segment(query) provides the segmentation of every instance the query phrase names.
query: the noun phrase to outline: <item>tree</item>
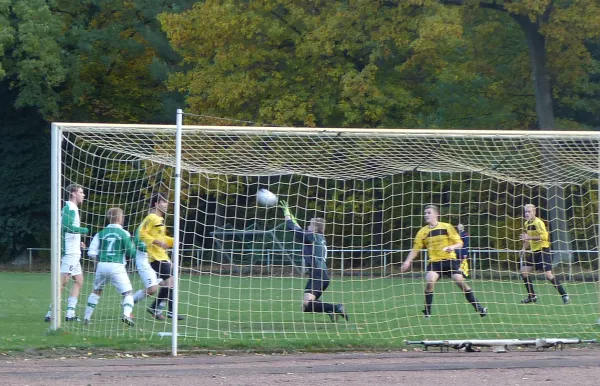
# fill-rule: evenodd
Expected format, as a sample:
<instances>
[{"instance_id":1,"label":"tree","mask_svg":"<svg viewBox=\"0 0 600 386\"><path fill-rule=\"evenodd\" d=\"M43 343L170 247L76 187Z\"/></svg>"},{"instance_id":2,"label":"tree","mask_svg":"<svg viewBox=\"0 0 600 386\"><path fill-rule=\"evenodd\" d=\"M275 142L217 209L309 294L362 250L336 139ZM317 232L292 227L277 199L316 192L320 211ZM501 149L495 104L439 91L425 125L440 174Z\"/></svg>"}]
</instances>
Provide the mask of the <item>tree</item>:
<instances>
[{"instance_id":1,"label":"tree","mask_svg":"<svg viewBox=\"0 0 600 386\"><path fill-rule=\"evenodd\" d=\"M408 54L404 43L411 40L410 22L405 26L398 22L407 18L405 10L392 7L379 7L376 2L358 2L346 3L317 1L300 2L288 1L209 1L195 4L191 10L178 14L161 15L160 20L173 46L183 58L186 68L172 77L171 84L174 89L188 95L187 102L191 110L205 114L283 124L314 126L395 126L402 122L416 121L416 113L422 102L412 91L418 79L405 79L395 68L405 61Z\"/></svg>"},{"instance_id":2,"label":"tree","mask_svg":"<svg viewBox=\"0 0 600 386\"><path fill-rule=\"evenodd\" d=\"M553 85L559 85L569 82L573 86L577 87L586 82L587 75L592 58L585 44L587 39L600 37L600 5L594 0L571 1L549 0L511 1L489 0L439 0L441 4L484 8L507 13L516 21L523 31L528 45L532 66L538 123L538 127L551 130L555 128L555 102L558 96L553 94Z\"/></svg>"},{"instance_id":3,"label":"tree","mask_svg":"<svg viewBox=\"0 0 600 386\"><path fill-rule=\"evenodd\" d=\"M37 213L24 220L15 215L2 220L20 223L4 234L0 247L1 257L6 258L27 246L47 245L49 197L40 190L35 194L20 194L38 185L48 186L49 164L49 121L156 122L172 122L179 97L176 93L167 90L164 84L171 67L176 66L180 58L171 49L156 19L157 13L176 12L192 3L188 0L170 1L136 0L121 1L85 0L76 2L63 0L0 0L0 79L0 93L4 110L1 130L8 146L1 154L3 167L21 170L21 176L6 182L11 189L5 190L2 198L12 206L4 213Z\"/></svg>"},{"instance_id":4,"label":"tree","mask_svg":"<svg viewBox=\"0 0 600 386\"><path fill-rule=\"evenodd\" d=\"M561 90L560 86L568 83L574 89L580 88L588 82L588 73L593 59L585 44L588 39L598 38L600 34L600 5L595 0L568 1L552 0L508 1L486 0L440 0L442 4L480 7L508 13L523 30L529 49L532 66L538 123L537 127L550 130L555 129L555 105L557 100L565 100L555 90ZM563 187L554 185L549 187L547 192L551 232L557 249L561 252L560 260L570 259L565 251L572 250L566 218L566 206ZM545 164L552 165L555 158L551 149L542 149Z\"/></svg>"},{"instance_id":5,"label":"tree","mask_svg":"<svg viewBox=\"0 0 600 386\"><path fill-rule=\"evenodd\" d=\"M0 171L3 187L0 194L0 226L3 231L0 234L0 261L6 261L14 252L23 251L29 247L49 244L49 207L48 190L50 169L47 161L50 157L49 136L38 136L37 140L32 140L31 133L37 131L41 127L48 128L39 112L32 108L13 109L18 97L15 89L10 90L4 82L0 82L0 115L2 119L0 134L4 141L0 149Z\"/></svg>"}]
</instances>

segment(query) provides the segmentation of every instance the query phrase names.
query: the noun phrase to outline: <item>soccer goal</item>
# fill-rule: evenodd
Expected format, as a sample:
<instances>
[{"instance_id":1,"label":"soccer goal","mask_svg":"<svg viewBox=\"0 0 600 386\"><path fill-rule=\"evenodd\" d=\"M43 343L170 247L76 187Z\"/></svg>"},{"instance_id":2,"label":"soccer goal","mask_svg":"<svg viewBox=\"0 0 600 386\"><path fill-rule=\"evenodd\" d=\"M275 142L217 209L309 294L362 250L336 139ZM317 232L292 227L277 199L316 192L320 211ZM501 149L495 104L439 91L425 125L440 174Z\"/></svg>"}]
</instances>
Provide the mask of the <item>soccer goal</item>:
<instances>
[{"instance_id":1,"label":"soccer goal","mask_svg":"<svg viewBox=\"0 0 600 386\"><path fill-rule=\"evenodd\" d=\"M176 266L177 313L186 318L178 322L154 320L146 311L147 302L134 306L135 328L120 322L120 294L107 287L89 325L73 324L62 326L80 334L137 337L173 334L173 339L215 341L232 340L258 345L266 342L296 341L308 345L323 342L383 345L406 340L450 339L597 338L600 297L598 272L600 132L312 128L186 125L193 118L179 111L179 125L138 125L59 123L52 124L52 237L54 313L60 312L61 304L57 295L60 254L60 212L66 186L73 183L83 185L86 198L80 207L81 222L95 234L106 224L105 213L109 207L119 207L125 211L125 228L132 234L148 212L151 195L161 192L171 200L165 222L176 240L171 257ZM400 273L399 267L411 248L415 235L424 224L423 210L428 203L440 208L440 221L457 226L462 223L469 238L469 283L480 302L488 308L488 315L482 318L465 299L460 289L448 278L441 278L435 287L431 318L423 318L424 288L429 256L423 251L408 273ZM303 312L302 302L306 280L302 246L286 228L280 208L258 206L254 194L265 187L287 202L302 228L314 217L324 218L331 281L320 300L343 305L350 319L333 322L326 314ZM520 273L525 204L534 204L550 235L552 272L571 298L566 305L555 287L538 271L529 275L537 295L537 303L521 304L528 293ZM93 282L93 263L83 254L84 283L76 313L81 314ZM132 264L128 266L134 290L144 288ZM52 327L59 328L62 314L55 314Z\"/></svg>"}]
</instances>

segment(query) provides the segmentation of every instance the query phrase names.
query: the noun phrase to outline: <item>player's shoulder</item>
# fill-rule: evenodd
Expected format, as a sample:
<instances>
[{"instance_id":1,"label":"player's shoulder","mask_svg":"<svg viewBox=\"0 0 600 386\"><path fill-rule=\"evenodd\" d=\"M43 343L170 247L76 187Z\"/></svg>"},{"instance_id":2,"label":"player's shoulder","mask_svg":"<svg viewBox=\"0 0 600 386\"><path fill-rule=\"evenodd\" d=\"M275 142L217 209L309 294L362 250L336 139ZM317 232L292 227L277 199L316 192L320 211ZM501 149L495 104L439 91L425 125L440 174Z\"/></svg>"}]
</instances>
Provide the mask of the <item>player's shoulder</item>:
<instances>
[{"instance_id":1,"label":"player's shoulder","mask_svg":"<svg viewBox=\"0 0 600 386\"><path fill-rule=\"evenodd\" d=\"M417 236L423 235L427 235L431 229L428 224L424 226L422 226L417 233Z\"/></svg>"},{"instance_id":2,"label":"player's shoulder","mask_svg":"<svg viewBox=\"0 0 600 386\"><path fill-rule=\"evenodd\" d=\"M149 213L144 217L143 221L144 221L155 218L155 217L159 217L154 213Z\"/></svg>"},{"instance_id":3,"label":"player's shoulder","mask_svg":"<svg viewBox=\"0 0 600 386\"><path fill-rule=\"evenodd\" d=\"M149 213L149 214L145 216L140 225L142 225L150 223L155 223L162 218L156 214L154 213Z\"/></svg>"},{"instance_id":4,"label":"player's shoulder","mask_svg":"<svg viewBox=\"0 0 600 386\"><path fill-rule=\"evenodd\" d=\"M113 227L113 231L117 233L122 237L131 237L131 234L125 229L121 226L116 226L118 227Z\"/></svg>"},{"instance_id":5,"label":"player's shoulder","mask_svg":"<svg viewBox=\"0 0 600 386\"><path fill-rule=\"evenodd\" d=\"M454 226L451 224L444 222L438 222L438 223L437 227L449 230L450 229L455 230Z\"/></svg>"},{"instance_id":6,"label":"player's shoulder","mask_svg":"<svg viewBox=\"0 0 600 386\"><path fill-rule=\"evenodd\" d=\"M64 205L62 209L64 211L77 210L77 206L73 203L70 201L65 201Z\"/></svg>"}]
</instances>

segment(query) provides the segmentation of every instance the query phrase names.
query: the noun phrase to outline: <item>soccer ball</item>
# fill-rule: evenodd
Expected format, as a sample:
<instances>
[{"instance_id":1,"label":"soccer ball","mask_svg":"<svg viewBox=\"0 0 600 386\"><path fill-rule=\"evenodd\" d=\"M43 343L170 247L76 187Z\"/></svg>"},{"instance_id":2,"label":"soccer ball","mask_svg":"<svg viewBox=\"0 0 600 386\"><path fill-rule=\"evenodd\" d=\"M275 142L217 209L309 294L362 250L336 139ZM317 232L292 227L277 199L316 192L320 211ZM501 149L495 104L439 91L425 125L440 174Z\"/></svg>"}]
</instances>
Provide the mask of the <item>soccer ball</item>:
<instances>
[{"instance_id":1,"label":"soccer ball","mask_svg":"<svg viewBox=\"0 0 600 386\"><path fill-rule=\"evenodd\" d=\"M273 193L266 189L260 189L257 194L257 197L256 197L258 204L264 206L269 207L276 206L278 202L278 197Z\"/></svg>"}]
</instances>

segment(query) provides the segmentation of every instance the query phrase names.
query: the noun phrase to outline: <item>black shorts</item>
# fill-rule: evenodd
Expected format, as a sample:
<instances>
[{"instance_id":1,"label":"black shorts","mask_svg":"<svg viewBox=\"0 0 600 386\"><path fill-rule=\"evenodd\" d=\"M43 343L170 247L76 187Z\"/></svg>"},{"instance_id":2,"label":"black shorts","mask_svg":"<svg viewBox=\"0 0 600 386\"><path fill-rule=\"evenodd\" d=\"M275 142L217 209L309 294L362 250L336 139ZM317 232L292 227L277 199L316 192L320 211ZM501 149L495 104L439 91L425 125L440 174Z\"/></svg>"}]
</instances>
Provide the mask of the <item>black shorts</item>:
<instances>
[{"instance_id":1,"label":"black shorts","mask_svg":"<svg viewBox=\"0 0 600 386\"><path fill-rule=\"evenodd\" d=\"M523 266L527 266L535 268L534 270L546 272L552 270L552 256L550 252L549 248L543 248L537 251L532 251L531 253L527 253L525 258L523 262Z\"/></svg>"},{"instance_id":2,"label":"black shorts","mask_svg":"<svg viewBox=\"0 0 600 386\"><path fill-rule=\"evenodd\" d=\"M311 277L306 284L304 293L308 293L314 295L316 299L319 299L324 291L329 287L330 279L327 272L321 269L316 269L311 272Z\"/></svg>"},{"instance_id":3,"label":"black shorts","mask_svg":"<svg viewBox=\"0 0 600 386\"><path fill-rule=\"evenodd\" d=\"M172 277L172 265L170 261L168 260L155 260L157 261L152 261L150 264L151 266L157 274L158 277L163 280L166 280Z\"/></svg>"},{"instance_id":4,"label":"black shorts","mask_svg":"<svg viewBox=\"0 0 600 386\"><path fill-rule=\"evenodd\" d=\"M443 277L445 276L450 278L454 275L459 275L464 276L462 271L460 269L461 260L456 259L452 260L443 260L435 262L431 262L429 265L429 270L437 273Z\"/></svg>"}]
</instances>

